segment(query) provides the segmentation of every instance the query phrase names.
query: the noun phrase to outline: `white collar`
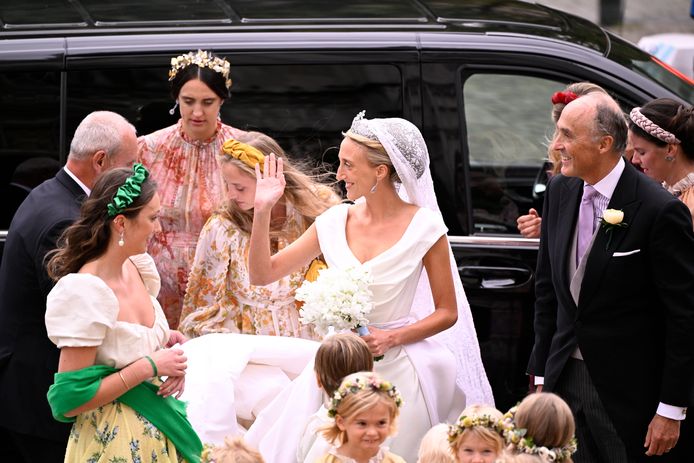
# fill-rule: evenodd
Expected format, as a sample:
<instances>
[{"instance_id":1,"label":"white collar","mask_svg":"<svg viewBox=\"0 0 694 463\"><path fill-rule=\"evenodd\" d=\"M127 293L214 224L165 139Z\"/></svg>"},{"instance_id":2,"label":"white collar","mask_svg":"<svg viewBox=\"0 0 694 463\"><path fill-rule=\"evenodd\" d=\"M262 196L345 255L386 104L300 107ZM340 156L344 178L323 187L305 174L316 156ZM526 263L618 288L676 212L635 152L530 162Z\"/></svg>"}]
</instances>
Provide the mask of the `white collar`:
<instances>
[{"instance_id":1,"label":"white collar","mask_svg":"<svg viewBox=\"0 0 694 463\"><path fill-rule=\"evenodd\" d=\"M91 189L86 186L75 174L68 169L67 165L66 164L63 168L68 175L75 181L86 194L88 196L90 195L91 191Z\"/></svg>"},{"instance_id":2,"label":"white collar","mask_svg":"<svg viewBox=\"0 0 694 463\"><path fill-rule=\"evenodd\" d=\"M610 201L620 178L625 168L625 161L621 156L618 162L609 173L594 185L591 186ZM584 187L588 184L584 181Z\"/></svg>"}]
</instances>

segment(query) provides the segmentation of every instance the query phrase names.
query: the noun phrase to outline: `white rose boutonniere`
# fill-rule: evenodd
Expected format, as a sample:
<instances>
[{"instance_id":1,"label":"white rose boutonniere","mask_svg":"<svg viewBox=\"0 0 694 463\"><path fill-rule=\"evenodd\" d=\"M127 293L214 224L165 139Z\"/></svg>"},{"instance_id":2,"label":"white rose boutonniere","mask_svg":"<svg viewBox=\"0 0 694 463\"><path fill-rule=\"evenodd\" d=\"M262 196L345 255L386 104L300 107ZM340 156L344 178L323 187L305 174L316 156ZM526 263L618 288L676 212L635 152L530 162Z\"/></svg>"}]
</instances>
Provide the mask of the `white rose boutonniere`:
<instances>
[{"instance_id":1,"label":"white rose boutonniere","mask_svg":"<svg viewBox=\"0 0 694 463\"><path fill-rule=\"evenodd\" d=\"M614 228L624 228L628 227L628 223L624 222L624 213L622 210L614 209L607 209L603 211L603 215L601 221L601 226L605 231L608 236L608 240L606 246L606 251L609 247L611 242Z\"/></svg>"}]
</instances>

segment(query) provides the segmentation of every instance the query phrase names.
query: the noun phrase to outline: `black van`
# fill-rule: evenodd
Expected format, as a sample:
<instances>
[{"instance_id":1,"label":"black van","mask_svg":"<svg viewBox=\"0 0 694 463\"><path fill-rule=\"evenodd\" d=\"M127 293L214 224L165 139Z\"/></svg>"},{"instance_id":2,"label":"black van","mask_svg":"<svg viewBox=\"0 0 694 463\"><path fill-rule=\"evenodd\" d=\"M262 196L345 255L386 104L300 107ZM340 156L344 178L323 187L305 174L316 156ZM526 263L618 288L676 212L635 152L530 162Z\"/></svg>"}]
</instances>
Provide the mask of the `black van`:
<instances>
[{"instance_id":1,"label":"black van","mask_svg":"<svg viewBox=\"0 0 694 463\"><path fill-rule=\"evenodd\" d=\"M540 202L543 186L535 181L546 157L546 142L552 131L550 96L570 82L588 80L607 88L626 109L657 97L670 97L691 103L694 99L693 83L629 43L583 19L539 5L510 0L399 0L338 2L314 0L152 0L140 3L129 0L74 0L63 2L0 3L0 189L16 185L16 173L31 158L64 163L75 127L88 112L100 109L116 111L134 123L141 135L173 123L167 78L170 57L196 49L211 50L232 62L232 98L223 106L222 119L233 126L264 131L277 139L293 155L334 163L341 135L357 112L365 109L368 117L401 116L420 126L428 144L436 190L473 313L484 361L499 408L505 409L524 395L528 382L524 372L531 346L535 264L538 241L518 236L515 218Z\"/></svg>"}]
</instances>

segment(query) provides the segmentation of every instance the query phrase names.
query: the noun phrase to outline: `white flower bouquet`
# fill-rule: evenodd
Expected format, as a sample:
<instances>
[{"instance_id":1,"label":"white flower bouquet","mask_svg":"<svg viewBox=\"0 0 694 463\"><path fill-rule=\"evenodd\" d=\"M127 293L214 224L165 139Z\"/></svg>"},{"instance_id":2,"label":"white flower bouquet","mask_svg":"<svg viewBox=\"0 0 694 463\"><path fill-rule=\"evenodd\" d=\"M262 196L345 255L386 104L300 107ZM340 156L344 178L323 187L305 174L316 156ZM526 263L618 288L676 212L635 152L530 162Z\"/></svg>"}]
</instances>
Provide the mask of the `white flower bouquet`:
<instances>
[{"instance_id":1,"label":"white flower bouquet","mask_svg":"<svg viewBox=\"0 0 694 463\"><path fill-rule=\"evenodd\" d=\"M307 280L296 290L295 299L304 303L299 311L301 323L313 324L318 335L324 336L329 332L331 327L336 331L349 330L364 327L369 323L367 316L373 308L372 293L369 288L372 278L370 271L361 267L352 267L342 270L329 267L319 271L318 278L312 282Z\"/></svg>"}]
</instances>

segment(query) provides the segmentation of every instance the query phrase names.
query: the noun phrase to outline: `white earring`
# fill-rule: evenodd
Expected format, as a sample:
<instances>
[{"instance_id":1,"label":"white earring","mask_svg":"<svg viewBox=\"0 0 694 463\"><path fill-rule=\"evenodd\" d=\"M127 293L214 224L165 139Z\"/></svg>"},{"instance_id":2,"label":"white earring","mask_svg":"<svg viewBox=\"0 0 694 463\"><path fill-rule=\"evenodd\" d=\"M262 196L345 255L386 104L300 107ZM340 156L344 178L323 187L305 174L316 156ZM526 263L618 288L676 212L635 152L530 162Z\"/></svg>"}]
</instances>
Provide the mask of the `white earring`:
<instances>
[{"instance_id":1,"label":"white earring","mask_svg":"<svg viewBox=\"0 0 694 463\"><path fill-rule=\"evenodd\" d=\"M378 183L378 181L377 179L375 183L370 190L370 193L374 193L376 191Z\"/></svg>"},{"instance_id":2,"label":"white earring","mask_svg":"<svg viewBox=\"0 0 694 463\"><path fill-rule=\"evenodd\" d=\"M121 231L119 239L118 244L120 247L123 247L125 243L124 238L124 233L125 232Z\"/></svg>"},{"instance_id":3,"label":"white earring","mask_svg":"<svg viewBox=\"0 0 694 463\"><path fill-rule=\"evenodd\" d=\"M175 113L175 111L179 104L177 99L176 101L175 104L169 111L169 114L173 116Z\"/></svg>"}]
</instances>

